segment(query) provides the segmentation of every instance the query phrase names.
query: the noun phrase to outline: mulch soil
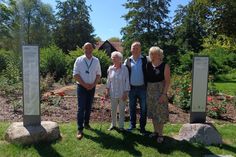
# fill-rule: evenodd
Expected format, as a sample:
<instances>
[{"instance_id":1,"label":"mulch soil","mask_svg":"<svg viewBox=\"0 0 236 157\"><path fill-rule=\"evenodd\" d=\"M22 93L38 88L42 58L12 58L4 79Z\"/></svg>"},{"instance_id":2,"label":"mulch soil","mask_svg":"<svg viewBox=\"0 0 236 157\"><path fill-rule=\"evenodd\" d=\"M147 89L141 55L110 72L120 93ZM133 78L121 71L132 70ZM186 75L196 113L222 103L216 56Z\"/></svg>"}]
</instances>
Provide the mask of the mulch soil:
<instances>
[{"instance_id":1,"label":"mulch soil","mask_svg":"<svg viewBox=\"0 0 236 157\"><path fill-rule=\"evenodd\" d=\"M46 121L65 122L76 121L77 111L76 85L69 85L71 86L59 87L55 87L55 89L50 91L43 94L41 101L41 119ZM103 94L105 87L104 85L98 85L96 91L94 103L92 108L91 117L91 121L98 122L111 122L111 109L110 102L103 99ZM22 104L17 106L12 103L7 97L0 96L0 121L9 121L11 122L22 121L23 108ZM170 123L189 123L190 114L179 108L175 105L169 103L169 110L170 114L169 117ZM229 101L226 106L227 112L222 115L221 122L229 122L236 123L236 108L233 104L233 102ZM126 105L126 111L125 120L129 122L129 109ZM213 122L216 120L207 117L207 122ZM137 109L137 117L139 117L139 106ZM52 99L60 101L54 101L58 103L53 103ZM60 96L62 92L64 95ZM17 98L20 100L23 98Z\"/></svg>"}]
</instances>

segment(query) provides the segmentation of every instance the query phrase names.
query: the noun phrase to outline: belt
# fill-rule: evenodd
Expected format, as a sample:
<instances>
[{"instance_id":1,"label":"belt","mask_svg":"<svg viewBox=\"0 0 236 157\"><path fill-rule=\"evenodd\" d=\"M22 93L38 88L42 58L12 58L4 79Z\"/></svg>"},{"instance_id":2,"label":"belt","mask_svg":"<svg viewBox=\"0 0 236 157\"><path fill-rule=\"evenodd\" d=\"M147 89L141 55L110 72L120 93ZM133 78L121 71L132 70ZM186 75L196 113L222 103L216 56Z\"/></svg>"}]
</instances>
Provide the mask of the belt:
<instances>
[{"instance_id":1,"label":"belt","mask_svg":"<svg viewBox=\"0 0 236 157\"><path fill-rule=\"evenodd\" d=\"M145 88L145 85L133 86L135 85L130 85L131 88Z\"/></svg>"}]
</instances>

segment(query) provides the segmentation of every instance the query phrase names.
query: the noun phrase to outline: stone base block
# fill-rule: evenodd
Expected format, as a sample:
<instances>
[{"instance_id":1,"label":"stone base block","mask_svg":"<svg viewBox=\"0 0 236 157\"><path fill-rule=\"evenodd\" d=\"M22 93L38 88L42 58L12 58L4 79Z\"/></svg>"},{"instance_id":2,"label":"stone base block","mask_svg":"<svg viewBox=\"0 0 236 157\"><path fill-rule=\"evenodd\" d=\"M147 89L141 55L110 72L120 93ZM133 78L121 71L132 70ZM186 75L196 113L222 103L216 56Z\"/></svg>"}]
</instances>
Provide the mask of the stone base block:
<instances>
[{"instance_id":1,"label":"stone base block","mask_svg":"<svg viewBox=\"0 0 236 157\"><path fill-rule=\"evenodd\" d=\"M221 136L214 126L211 124L193 123L195 124L184 124L180 130L179 133L179 140L184 140L188 141L192 143L198 143L206 145L218 145L222 144L222 140Z\"/></svg>"},{"instance_id":2,"label":"stone base block","mask_svg":"<svg viewBox=\"0 0 236 157\"><path fill-rule=\"evenodd\" d=\"M41 125L35 126L23 126L23 122L15 122L10 125L6 132L5 136L5 140L11 143L18 144L27 145L31 144L35 144L39 142L52 142L60 138L60 132L58 124L56 122L48 121L43 121L42 120Z\"/></svg>"}]
</instances>

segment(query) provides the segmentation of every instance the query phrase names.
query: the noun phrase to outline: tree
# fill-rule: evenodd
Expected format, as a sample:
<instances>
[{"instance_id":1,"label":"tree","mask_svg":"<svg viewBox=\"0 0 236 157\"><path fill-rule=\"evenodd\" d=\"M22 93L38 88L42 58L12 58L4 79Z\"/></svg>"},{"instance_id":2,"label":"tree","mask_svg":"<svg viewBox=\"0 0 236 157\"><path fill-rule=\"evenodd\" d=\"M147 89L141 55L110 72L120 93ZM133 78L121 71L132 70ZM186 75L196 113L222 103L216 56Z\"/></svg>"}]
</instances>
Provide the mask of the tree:
<instances>
[{"instance_id":1,"label":"tree","mask_svg":"<svg viewBox=\"0 0 236 157\"><path fill-rule=\"evenodd\" d=\"M9 40L7 39L12 39L11 30L12 32L13 27L13 23L12 18L13 14L13 10L12 10L8 7L8 3L4 1L3 0L0 4L0 48L5 48L7 49L8 45L7 47Z\"/></svg>"},{"instance_id":2,"label":"tree","mask_svg":"<svg viewBox=\"0 0 236 157\"><path fill-rule=\"evenodd\" d=\"M2 24L9 27L8 32L8 37L5 33L6 42L9 44L6 46L11 48L18 49L21 44L38 44L42 47L48 46L52 41L52 30L55 19L54 18L52 8L48 5L42 3L41 0L9 0L6 6L9 11L8 10L7 23L6 21Z\"/></svg>"},{"instance_id":3,"label":"tree","mask_svg":"<svg viewBox=\"0 0 236 157\"><path fill-rule=\"evenodd\" d=\"M21 32L21 37L22 43L27 44L38 44L42 47L48 46L51 43L52 39L52 28L54 24L55 20L53 15L53 11L51 7L51 6L48 5L41 2L41 0L20 0L16 2L16 6L12 6L15 7L14 19L20 27L16 28L15 29L17 35L17 32Z\"/></svg>"},{"instance_id":4,"label":"tree","mask_svg":"<svg viewBox=\"0 0 236 157\"><path fill-rule=\"evenodd\" d=\"M57 24L54 35L57 46L61 48L63 51L68 53L71 50L76 50L77 47L81 47L85 42L89 42L94 43L95 41L93 31L94 33L94 29L93 27L89 21L90 17L89 12L91 10L90 6L87 6L85 0L67 0L63 2L57 1L57 7L56 7L58 11L56 15L57 17Z\"/></svg>"},{"instance_id":5,"label":"tree","mask_svg":"<svg viewBox=\"0 0 236 157\"><path fill-rule=\"evenodd\" d=\"M207 30L209 28L207 19L209 19L210 15L210 11L208 7L207 6L197 2L197 0L192 0L188 5L184 6L180 5L176 11L176 14L173 21L174 25L174 30L175 44L179 47L186 52L187 51L193 51L197 53L203 49L202 45L203 43L203 39L208 35Z\"/></svg>"},{"instance_id":6,"label":"tree","mask_svg":"<svg viewBox=\"0 0 236 157\"><path fill-rule=\"evenodd\" d=\"M236 17L235 19L236 11L236 1L228 0L197 0L197 2L208 7L210 12L210 16L208 20L209 24L209 29L208 29L212 35L225 35L229 37L235 38L236 36Z\"/></svg>"},{"instance_id":7,"label":"tree","mask_svg":"<svg viewBox=\"0 0 236 157\"><path fill-rule=\"evenodd\" d=\"M128 51L130 48L131 43L136 40L137 40L141 42L144 49L145 50L147 50L150 46L159 44L158 45L158 46L163 47L170 36L170 23L166 20L168 16L169 11L168 8L170 1L171 0L128 0L124 5L125 8L128 9L128 13L122 17L127 21L128 25L124 27L123 27L121 32L123 35L123 45L125 50Z\"/></svg>"},{"instance_id":8,"label":"tree","mask_svg":"<svg viewBox=\"0 0 236 157\"><path fill-rule=\"evenodd\" d=\"M121 41L120 38L116 37L112 37L108 39L108 41L115 42L120 42Z\"/></svg>"},{"instance_id":9,"label":"tree","mask_svg":"<svg viewBox=\"0 0 236 157\"><path fill-rule=\"evenodd\" d=\"M173 22L174 24L174 33L176 45L181 46L184 50L198 52L204 48L202 47L204 38L211 36L213 38L217 38L217 36L225 35L232 38L236 38L236 20L235 16L236 12L236 2L229 0L192 0L188 5L184 6L179 6L177 11Z\"/></svg>"},{"instance_id":10,"label":"tree","mask_svg":"<svg viewBox=\"0 0 236 157\"><path fill-rule=\"evenodd\" d=\"M95 42L101 42L103 40L98 36L94 38L95 40Z\"/></svg>"}]
</instances>

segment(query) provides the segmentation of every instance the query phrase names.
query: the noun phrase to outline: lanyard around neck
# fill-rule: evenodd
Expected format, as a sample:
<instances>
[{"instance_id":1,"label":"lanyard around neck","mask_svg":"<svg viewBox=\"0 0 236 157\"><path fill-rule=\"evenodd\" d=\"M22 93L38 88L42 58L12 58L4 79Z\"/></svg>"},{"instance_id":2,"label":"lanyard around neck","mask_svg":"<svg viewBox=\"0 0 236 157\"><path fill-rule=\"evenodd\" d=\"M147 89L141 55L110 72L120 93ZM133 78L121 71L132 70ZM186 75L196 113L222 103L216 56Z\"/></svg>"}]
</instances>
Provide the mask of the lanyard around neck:
<instances>
[{"instance_id":1,"label":"lanyard around neck","mask_svg":"<svg viewBox=\"0 0 236 157\"><path fill-rule=\"evenodd\" d=\"M88 72L92 64L93 60L93 57L89 65L88 64L86 60L84 60L87 67Z\"/></svg>"}]
</instances>

